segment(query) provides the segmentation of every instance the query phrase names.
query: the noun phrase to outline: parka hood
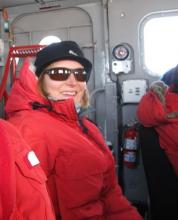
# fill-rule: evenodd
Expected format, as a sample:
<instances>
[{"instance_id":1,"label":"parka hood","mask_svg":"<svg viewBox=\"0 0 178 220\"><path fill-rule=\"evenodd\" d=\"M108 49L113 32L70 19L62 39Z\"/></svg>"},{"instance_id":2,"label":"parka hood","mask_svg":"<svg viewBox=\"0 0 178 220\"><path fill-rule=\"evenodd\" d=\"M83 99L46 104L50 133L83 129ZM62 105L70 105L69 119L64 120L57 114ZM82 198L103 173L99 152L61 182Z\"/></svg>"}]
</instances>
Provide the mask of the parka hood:
<instances>
[{"instance_id":1,"label":"parka hood","mask_svg":"<svg viewBox=\"0 0 178 220\"><path fill-rule=\"evenodd\" d=\"M72 120L76 120L77 116L75 108L73 99L70 99L62 101L57 101L57 102L49 100L42 96L38 90L38 86L37 85L38 79L37 79L30 63L29 59L26 59L23 64L20 70L19 76L15 81L11 89L5 109L7 116L10 117L17 112L23 110L41 109L49 111L53 110L55 113L63 115L69 119Z\"/></svg>"},{"instance_id":2,"label":"parka hood","mask_svg":"<svg viewBox=\"0 0 178 220\"><path fill-rule=\"evenodd\" d=\"M37 89L37 79L30 65L30 63L28 59L26 59L23 64L20 70L19 76L15 81L11 89L8 99L5 109L7 114L12 114L10 113L15 112L23 109L24 110L30 109L31 108L29 104L30 102L35 101L44 103L44 98L41 96L40 95Z\"/></svg>"}]
</instances>

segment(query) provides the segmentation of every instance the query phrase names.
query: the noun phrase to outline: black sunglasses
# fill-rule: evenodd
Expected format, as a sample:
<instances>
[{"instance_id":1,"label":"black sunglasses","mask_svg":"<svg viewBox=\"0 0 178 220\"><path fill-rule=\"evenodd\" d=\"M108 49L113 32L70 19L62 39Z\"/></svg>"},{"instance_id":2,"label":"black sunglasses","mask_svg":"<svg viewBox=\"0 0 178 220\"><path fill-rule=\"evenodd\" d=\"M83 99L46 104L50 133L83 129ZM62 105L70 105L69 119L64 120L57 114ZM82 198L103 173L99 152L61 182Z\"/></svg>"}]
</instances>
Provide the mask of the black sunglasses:
<instances>
[{"instance_id":1,"label":"black sunglasses","mask_svg":"<svg viewBox=\"0 0 178 220\"><path fill-rule=\"evenodd\" d=\"M42 73L47 74L48 74L50 78L51 79L57 81L63 81L67 80L70 75L71 74L73 73L76 80L80 82L86 82L87 80L87 73L84 68L70 69L62 67L57 67L55 68L47 69Z\"/></svg>"}]
</instances>

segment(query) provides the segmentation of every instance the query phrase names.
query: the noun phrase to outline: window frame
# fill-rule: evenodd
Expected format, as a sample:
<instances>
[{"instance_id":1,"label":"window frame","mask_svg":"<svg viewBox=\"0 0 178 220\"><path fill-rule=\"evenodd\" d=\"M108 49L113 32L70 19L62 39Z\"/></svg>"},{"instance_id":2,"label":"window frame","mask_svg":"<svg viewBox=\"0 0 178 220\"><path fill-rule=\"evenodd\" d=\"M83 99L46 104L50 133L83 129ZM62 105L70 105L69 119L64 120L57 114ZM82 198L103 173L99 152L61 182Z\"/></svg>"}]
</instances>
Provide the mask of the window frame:
<instances>
[{"instance_id":1,"label":"window frame","mask_svg":"<svg viewBox=\"0 0 178 220\"><path fill-rule=\"evenodd\" d=\"M142 18L139 24L139 32L138 30L139 38L139 60L142 70L146 73L151 76L161 77L163 75L156 73L155 73L149 69L150 68L146 66L145 53L145 47L144 42L145 44L144 35L144 29L147 23L151 20L156 18L169 17L178 17L178 10L168 10L170 11L165 11L153 12L146 15ZM164 71L166 72L168 69ZM171 68L174 67L173 65ZM164 74L164 73L165 72L161 73Z\"/></svg>"}]
</instances>

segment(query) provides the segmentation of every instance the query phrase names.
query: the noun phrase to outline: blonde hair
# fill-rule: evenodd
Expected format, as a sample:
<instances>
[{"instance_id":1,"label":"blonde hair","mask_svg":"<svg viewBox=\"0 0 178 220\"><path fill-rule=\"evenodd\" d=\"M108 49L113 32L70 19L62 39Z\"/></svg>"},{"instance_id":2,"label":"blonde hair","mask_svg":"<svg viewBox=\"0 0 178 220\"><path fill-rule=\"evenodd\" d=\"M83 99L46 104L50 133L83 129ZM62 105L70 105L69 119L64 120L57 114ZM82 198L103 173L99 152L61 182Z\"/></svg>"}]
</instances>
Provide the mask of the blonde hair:
<instances>
[{"instance_id":1,"label":"blonde hair","mask_svg":"<svg viewBox=\"0 0 178 220\"><path fill-rule=\"evenodd\" d=\"M43 82L44 74L41 74L38 79L38 89L40 93L44 98L48 98L49 95L45 90ZM89 107L89 92L87 88L85 89L80 105L81 103L81 107L85 109Z\"/></svg>"},{"instance_id":2,"label":"blonde hair","mask_svg":"<svg viewBox=\"0 0 178 220\"><path fill-rule=\"evenodd\" d=\"M84 92L81 102L81 107L85 109L89 107L89 92L87 88L86 89Z\"/></svg>"}]
</instances>

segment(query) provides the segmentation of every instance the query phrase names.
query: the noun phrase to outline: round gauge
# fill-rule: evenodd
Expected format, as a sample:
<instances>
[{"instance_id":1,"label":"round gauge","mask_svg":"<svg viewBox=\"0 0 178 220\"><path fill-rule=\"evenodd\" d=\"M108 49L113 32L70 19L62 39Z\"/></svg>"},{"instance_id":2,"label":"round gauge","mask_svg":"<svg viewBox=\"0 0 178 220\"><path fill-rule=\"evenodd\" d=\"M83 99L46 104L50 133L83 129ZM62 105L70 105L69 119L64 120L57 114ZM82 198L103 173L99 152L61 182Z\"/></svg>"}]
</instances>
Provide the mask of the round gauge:
<instances>
[{"instance_id":1,"label":"round gauge","mask_svg":"<svg viewBox=\"0 0 178 220\"><path fill-rule=\"evenodd\" d=\"M118 60L124 60L129 56L129 52L128 48L124 45L120 44L121 45L117 45L113 50L113 56Z\"/></svg>"}]
</instances>

